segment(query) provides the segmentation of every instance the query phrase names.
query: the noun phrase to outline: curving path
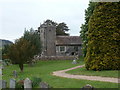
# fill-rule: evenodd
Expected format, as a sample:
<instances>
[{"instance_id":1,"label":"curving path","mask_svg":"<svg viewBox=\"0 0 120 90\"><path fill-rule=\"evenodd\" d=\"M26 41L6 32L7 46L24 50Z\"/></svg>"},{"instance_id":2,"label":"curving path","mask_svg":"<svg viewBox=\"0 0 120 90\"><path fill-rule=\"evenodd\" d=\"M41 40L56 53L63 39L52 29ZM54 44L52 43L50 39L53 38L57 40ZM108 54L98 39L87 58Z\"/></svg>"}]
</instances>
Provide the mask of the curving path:
<instances>
[{"instance_id":1,"label":"curving path","mask_svg":"<svg viewBox=\"0 0 120 90\"><path fill-rule=\"evenodd\" d=\"M100 81L107 82L118 83L118 78L105 77L97 76L93 76L79 75L74 75L66 73L66 71L73 70L74 69L83 67L85 65L80 65L82 66L78 66L71 68L63 70L53 72L53 75L56 76L68 78L80 79L89 80Z\"/></svg>"}]
</instances>

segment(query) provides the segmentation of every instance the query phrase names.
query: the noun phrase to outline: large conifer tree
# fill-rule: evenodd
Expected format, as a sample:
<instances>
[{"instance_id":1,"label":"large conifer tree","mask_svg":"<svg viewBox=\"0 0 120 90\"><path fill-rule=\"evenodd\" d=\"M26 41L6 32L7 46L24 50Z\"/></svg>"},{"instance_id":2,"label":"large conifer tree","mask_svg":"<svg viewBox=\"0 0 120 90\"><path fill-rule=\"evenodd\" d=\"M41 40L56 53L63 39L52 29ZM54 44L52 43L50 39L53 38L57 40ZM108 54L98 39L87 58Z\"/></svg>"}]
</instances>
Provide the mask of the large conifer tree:
<instances>
[{"instance_id":1,"label":"large conifer tree","mask_svg":"<svg viewBox=\"0 0 120 90\"><path fill-rule=\"evenodd\" d=\"M80 29L81 27L80 36L82 39L82 44L83 56L85 57L87 52L88 38L87 39L88 33L88 24L89 20L93 13L96 3L97 2L89 2L89 6L88 7L85 11L85 23L81 25Z\"/></svg>"},{"instance_id":2,"label":"large conifer tree","mask_svg":"<svg viewBox=\"0 0 120 90\"><path fill-rule=\"evenodd\" d=\"M88 70L116 70L120 69L119 65L120 61L120 28L120 20L119 22L120 16L120 2L105 2L101 3L98 3L94 11L92 16L89 21L88 38L88 43L87 54L85 58L86 64L87 65L85 65Z\"/></svg>"}]
</instances>

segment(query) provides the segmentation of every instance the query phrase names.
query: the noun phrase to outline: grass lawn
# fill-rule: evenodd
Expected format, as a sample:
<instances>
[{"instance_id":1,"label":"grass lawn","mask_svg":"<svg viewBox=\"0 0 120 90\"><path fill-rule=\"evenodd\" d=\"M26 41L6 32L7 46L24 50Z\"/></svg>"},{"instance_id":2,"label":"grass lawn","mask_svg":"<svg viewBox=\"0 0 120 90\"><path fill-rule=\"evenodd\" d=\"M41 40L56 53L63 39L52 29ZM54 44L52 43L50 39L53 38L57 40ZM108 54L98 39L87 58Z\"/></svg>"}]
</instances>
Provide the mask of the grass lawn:
<instances>
[{"instance_id":1,"label":"grass lawn","mask_svg":"<svg viewBox=\"0 0 120 90\"><path fill-rule=\"evenodd\" d=\"M96 81L82 80L75 79L63 78L55 76L52 75L53 70L54 71L61 70L69 68L80 65L85 64L81 61L77 64L73 65L75 64L71 64L72 61L71 60L69 61L41 61L37 62L35 66L33 67L31 67L27 65L24 66L24 71L25 72L21 73L17 65L14 65L5 67L5 69L3 71L3 78L5 81L6 79L8 83L9 81L9 79L14 77L12 75L13 70L16 70L18 73L18 77L17 79L21 78L25 78L27 77L31 79L34 76L40 77L42 80L42 81L46 82L51 86L54 88L81 88L87 84L89 84L95 87L96 88L118 88L118 84L115 83L103 82Z\"/></svg>"},{"instance_id":2,"label":"grass lawn","mask_svg":"<svg viewBox=\"0 0 120 90\"><path fill-rule=\"evenodd\" d=\"M108 70L100 71L86 70L86 68L85 67L79 68L65 72L68 73L76 75L84 75L97 76L111 77L119 78L118 77L118 70Z\"/></svg>"}]
</instances>

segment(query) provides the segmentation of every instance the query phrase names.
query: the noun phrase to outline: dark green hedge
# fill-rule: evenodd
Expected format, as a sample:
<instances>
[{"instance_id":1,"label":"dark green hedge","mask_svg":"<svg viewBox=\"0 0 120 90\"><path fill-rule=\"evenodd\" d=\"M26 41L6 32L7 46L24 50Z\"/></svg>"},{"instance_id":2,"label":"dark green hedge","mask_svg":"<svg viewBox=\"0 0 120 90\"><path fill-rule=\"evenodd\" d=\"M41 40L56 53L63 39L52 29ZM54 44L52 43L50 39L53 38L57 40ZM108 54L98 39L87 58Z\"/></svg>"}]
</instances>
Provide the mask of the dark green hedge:
<instances>
[{"instance_id":1,"label":"dark green hedge","mask_svg":"<svg viewBox=\"0 0 120 90\"><path fill-rule=\"evenodd\" d=\"M85 65L88 70L120 70L120 19L120 2L106 2L102 3L98 3L94 11L92 16L89 21L88 38L88 43L87 54L85 58L86 65L85 63Z\"/></svg>"}]
</instances>

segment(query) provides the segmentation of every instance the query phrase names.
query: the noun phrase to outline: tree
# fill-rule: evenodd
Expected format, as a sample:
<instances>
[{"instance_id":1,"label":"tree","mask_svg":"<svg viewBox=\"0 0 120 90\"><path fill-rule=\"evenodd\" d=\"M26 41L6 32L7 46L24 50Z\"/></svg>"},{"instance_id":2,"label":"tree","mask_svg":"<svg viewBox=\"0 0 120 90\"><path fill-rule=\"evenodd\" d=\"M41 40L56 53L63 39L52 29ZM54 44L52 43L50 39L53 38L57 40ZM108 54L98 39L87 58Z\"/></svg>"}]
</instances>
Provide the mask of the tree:
<instances>
[{"instance_id":1,"label":"tree","mask_svg":"<svg viewBox=\"0 0 120 90\"><path fill-rule=\"evenodd\" d=\"M47 23L45 24L50 23L55 26L59 25L55 22L51 20L47 19L44 23Z\"/></svg>"},{"instance_id":2,"label":"tree","mask_svg":"<svg viewBox=\"0 0 120 90\"><path fill-rule=\"evenodd\" d=\"M62 22L63 23L57 23L51 20L48 19L43 23L46 24L50 23L56 27L56 35L67 35L68 37L69 34L65 32L69 31L69 29L66 23Z\"/></svg>"},{"instance_id":3,"label":"tree","mask_svg":"<svg viewBox=\"0 0 120 90\"><path fill-rule=\"evenodd\" d=\"M88 38L88 44L87 53L85 59L85 67L89 70L120 70L119 64L120 62L119 52L120 50L120 26L119 28L120 22L119 23L120 13L120 2L107 2L101 3L99 2L96 6L96 7L92 16L89 21Z\"/></svg>"},{"instance_id":4,"label":"tree","mask_svg":"<svg viewBox=\"0 0 120 90\"><path fill-rule=\"evenodd\" d=\"M31 46L35 46L35 48L33 52L32 54L31 52L31 58L36 54L40 54L41 52L41 48L42 48L39 34L37 33L39 32L34 31L31 27L30 31L26 30L24 33L24 34L23 38L29 42L30 42Z\"/></svg>"},{"instance_id":5,"label":"tree","mask_svg":"<svg viewBox=\"0 0 120 90\"><path fill-rule=\"evenodd\" d=\"M7 54L7 53L9 50L10 45L6 44L8 45L4 45L4 48L2 48L2 57L3 61L4 59L8 59L9 58Z\"/></svg>"},{"instance_id":6,"label":"tree","mask_svg":"<svg viewBox=\"0 0 120 90\"><path fill-rule=\"evenodd\" d=\"M12 61L12 63L19 64L19 66L22 73L23 71L23 64L27 62L29 59L30 61L29 56L30 52L31 54L30 50L31 50L35 47L30 47L30 43L26 40L23 38L19 38L21 39L17 39L15 42L15 44L11 45L9 49L8 55L9 57Z\"/></svg>"},{"instance_id":7,"label":"tree","mask_svg":"<svg viewBox=\"0 0 120 90\"><path fill-rule=\"evenodd\" d=\"M68 26L63 22L61 23L59 23L56 28L56 35L67 35L68 37L69 34L65 32L68 31L69 31Z\"/></svg>"},{"instance_id":8,"label":"tree","mask_svg":"<svg viewBox=\"0 0 120 90\"><path fill-rule=\"evenodd\" d=\"M8 55L10 59L11 59L13 63L19 64L20 69L23 73L23 64L28 63L26 62L31 62L35 54L36 55L40 53L41 53L41 45L40 38L37 32L36 32L31 29L30 31L25 31L24 36L22 36L19 40L18 38L15 42L15 44L11 45L9 49Z\"/></svg>"},{"instance_id":9,"label":"tree","mask_svg":"<svg viewBox=\"0 0 120 90\"><path fill-rule=\"evenodd\" d=\"M87 52L88 38L87 39L88 33L88 24L89 20L93 13L94 9L96 5L96 3L94 2L89 2L89 6L88 7L86 11L85 9L85 23L81 25L80 29L81 28L80 34L81 32L80 36L82 39L82 48L84 57L85 57Z\"/></svg>"}]
</instances>

